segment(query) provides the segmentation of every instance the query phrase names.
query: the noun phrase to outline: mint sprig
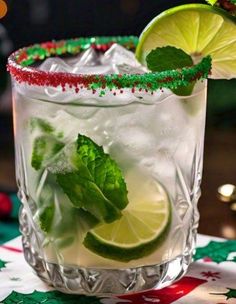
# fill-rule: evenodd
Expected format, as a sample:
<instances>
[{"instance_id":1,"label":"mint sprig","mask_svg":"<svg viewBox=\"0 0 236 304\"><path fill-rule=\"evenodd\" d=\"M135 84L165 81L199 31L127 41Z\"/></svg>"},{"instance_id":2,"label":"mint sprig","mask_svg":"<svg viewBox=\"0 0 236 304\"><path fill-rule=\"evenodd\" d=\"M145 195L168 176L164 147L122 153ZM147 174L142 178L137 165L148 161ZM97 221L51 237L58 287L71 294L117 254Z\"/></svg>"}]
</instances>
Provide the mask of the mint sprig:
<instances>
[{"instance_id":1,"label":"mint sprig","mask_svg":"<svg viewBox=\"0 0 236 304\"><path fill-rule=\"evenodd\" d=\"M190 55L189 55L182 50L172 46L167 46L163 47L159 47L153 50L148 54L146 58L147 66L152 72L161 72L169 70L175 70L193 66L193 61ZM192 92L195 82L193 82L186 86L180 86L177 88L172 90L175 94L180 95L190 95Z\"/></svg>"},{"instance_id":2,"label":"mint sprig","mask_svg":"<svg viewBox=\"0 0 236 304\"><path fill-rule=\"evenodd\" d=\"M76 143L66 145L53 159L47 168L49 172L55 175L57 182L63 191L68 197L74 208L82 208L87 211L101 222L105 222L109 223L121 217L121 210L125 208L128 202L126 185L120 169L116 162L107 154L106 154L101 146L99 146L89 138L83 135L79 135Z\"/></svg>"},{"instance_id":3,"label":"mint sprig","mask_svg":"<svg viewBox=\"0 0 236 304\"><path fill-rule=\"evenodd\" d=\"M29 128L32 138L32 147L31 166L39 172L39 183L42 176L47 173L44 185L37 197L38 212L37 213L37 221L39 226L46 236L45 244L49 243L53 241L57 247L68 246L74 241L74 236L77 232L77 226L82 234L86 232L97 225L101 222L110 223L121 217L121 210L125 208L128 203L126 183L125 182L120 169L116 162L98 145L89 138L83 135L79 135L76 141L66 144L65 140L48 121L37 117L32 117L29 122ZM59 196L60 200L60 211L56 206L56 201ZM70 224L75 222L75 226Z\"/></svg>"}]
</instances>

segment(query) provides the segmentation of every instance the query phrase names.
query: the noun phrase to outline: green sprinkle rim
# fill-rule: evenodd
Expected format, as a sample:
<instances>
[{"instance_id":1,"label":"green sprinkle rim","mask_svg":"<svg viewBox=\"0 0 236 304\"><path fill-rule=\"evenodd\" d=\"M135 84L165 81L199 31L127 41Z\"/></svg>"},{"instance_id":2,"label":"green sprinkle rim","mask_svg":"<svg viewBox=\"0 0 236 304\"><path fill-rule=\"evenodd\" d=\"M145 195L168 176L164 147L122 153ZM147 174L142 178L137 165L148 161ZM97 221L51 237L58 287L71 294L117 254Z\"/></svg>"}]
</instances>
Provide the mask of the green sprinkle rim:
<instances>
[{"instance_id":1,"label":"green sprinkle rim","mask_svg":"<svg viewBox=\"0 0 236 304\"><path fill-rule=\"evenodd\" d=\"M187 86L191 83L197 80L202 80L207 78L211 70L211 56L204 57L199 63L193 66L184 68L177 70L172 70L160 72L153 72L141 74L116 74L100 75L94 74L86 75L67 73L42 71L31 65L50 57L69 55L75 55L91 47L100 52L104 52L110 48L112 44L117 43L134 52L138 44L138 37L134 36L119 36L115 37L96 37L82 38L48 42L37 44L18 50L9 57L7 68L13 78L20 83L25 83L29 85L58 87L60 85L65 92L67 86L70 88L74 88L77 93L82 89L86 88L94 93L99 89L99 96L105 95L107 89L114 90L114 96L118 91L123 94L123 89L127 88L132 90L132 92L144 90L148 92L153 92L162 88L175 89L181 86Z\"/></svg>"}]
</instances>

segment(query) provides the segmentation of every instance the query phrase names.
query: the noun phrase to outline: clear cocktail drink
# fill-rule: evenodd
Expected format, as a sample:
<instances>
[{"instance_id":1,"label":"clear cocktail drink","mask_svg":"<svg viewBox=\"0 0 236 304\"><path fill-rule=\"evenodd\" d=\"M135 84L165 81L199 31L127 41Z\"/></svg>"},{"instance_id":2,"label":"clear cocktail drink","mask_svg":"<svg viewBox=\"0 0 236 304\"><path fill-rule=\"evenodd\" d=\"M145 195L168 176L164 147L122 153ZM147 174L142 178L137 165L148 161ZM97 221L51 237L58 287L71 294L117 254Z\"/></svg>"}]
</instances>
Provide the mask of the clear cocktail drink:
<instances>
[{"instance_id":1,"label":"clear cocktail drink","mask_svg":"<svg viewBox=\"0 0 236 304\"><path fill-rule=\"evenodd\" d=\"M206 102L207 77L228 79L236 77L235 40L236 32L235 19L222 9L200 4L188 4L165 11L151 21L139 37L111 37L83 38L64 41L43 43L19 50L10 57L8 66L13 82L14 123L16 155L16 175L22 207L20 220L25 258L43 280L64 292L103 295L120 294L167 286L182 276L190 263L194 249L198 217L197 204L200 194Z\"/></svg>"},{"instance_id":2,"label":"clear cocktail drink","mask_svg":"<svg viewBox=\"0 0 236 304\"><path fill-rule=\"evenodd\" d=\"M136 46L137 39L133 37L113 38L83 39L42 45L24 50L10 58L10 68L13 78L14 119L16 152L16 174L20 198L23 204L20 220L26 259L40 277L64 292L99 294L121 293L166 286L183 274L191 261L198 222L197 202L200 194L206 103L206 80L202 80L204 73L203 62L187 70L196 83L193 92L187 96L178 96L170 90L176 80L184 78L182 70L173 75L147 73L147 68L139 64L130 50ZM40 55L44 58L56 52L66 53L76 44L77 57L49 58L40 65L36 61ZM34 62L38 67L19 67L19 63L27 65Z\"/></svg>"}]
</instances>

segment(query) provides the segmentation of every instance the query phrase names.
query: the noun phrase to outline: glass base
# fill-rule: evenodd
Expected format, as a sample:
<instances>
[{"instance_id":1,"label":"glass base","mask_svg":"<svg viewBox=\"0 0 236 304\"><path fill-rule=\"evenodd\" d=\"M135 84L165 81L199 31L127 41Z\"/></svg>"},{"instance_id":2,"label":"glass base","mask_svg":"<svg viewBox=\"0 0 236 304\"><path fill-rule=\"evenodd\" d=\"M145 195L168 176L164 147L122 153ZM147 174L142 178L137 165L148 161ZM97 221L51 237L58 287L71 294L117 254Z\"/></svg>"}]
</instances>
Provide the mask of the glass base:
<instances>
[{"instance_id":1,"label":"glass base","mask_svg":"<svg viewBox=\"0 0 236 304\"><path fill-rule=\"evenodd\" d=\"M120 270L116 269L95 269L75 267L67 267L47 262L39 257L32 256L26 250L25 255L27 261L34 269L36 273L42 280L56 289L64 293L75 294L95 295L100 296L107 296L123 294L142 291L150 289L160 289L169 285L183 276L187 269L191 256L180 256L175 259L165 263L158 265L127 269Z\"/></svg>"},{"instance_id":2,"label":"glass base","mask_svg":"<svg viewBox=\"0 0 236 304\"><path fill-rule=\"evenodd\" d=\"M193 246L190 246L188 254L178 256L174 259L158 265L145 266L141 267L125 269L99 269L86 268L75 266L63 266L45 261L40 254L40 241L33 222L29 220L26 211L22 207L20 215L20 226L22 234L22 239L25 259L34 270L40 279L62 292L72 294L78 294L104 296L116 295L142 291L150 289L160 289L169 285L183 276L192 260L192 251Z\"/></svg>"}]
</instances>

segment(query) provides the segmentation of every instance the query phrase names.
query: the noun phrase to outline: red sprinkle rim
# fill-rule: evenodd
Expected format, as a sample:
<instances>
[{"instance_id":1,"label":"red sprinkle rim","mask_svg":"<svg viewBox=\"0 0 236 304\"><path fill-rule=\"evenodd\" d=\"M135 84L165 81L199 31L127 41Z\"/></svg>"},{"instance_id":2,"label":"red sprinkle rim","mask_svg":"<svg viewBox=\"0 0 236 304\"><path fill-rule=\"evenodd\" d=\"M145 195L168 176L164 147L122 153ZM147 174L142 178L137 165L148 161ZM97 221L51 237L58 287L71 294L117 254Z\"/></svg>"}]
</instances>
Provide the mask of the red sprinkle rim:
<instances>
[{"instance_id":1,"label":"red sprinkle rim","mask_svg":"<svg viewBox=\"0 0 236 304\"><path fill-rule=\"evenodd\" d=\"M164 88L175 89L181 86L186 86L195 80L208 78L211 68L211 60L210 56L203 58L201 62L191 67L182 68L181 70L176 70L164 71L159 73L155 72L140 74L120 74L98 75L96 74L86 75L67 73L42 71L30 65L53 56L74 55L92 46L97 51L104 52L110 48L112 44L117 43L125 47L130 50L134 51L138 43L138 38L133 36L126 36L122 37L103 37L81 38L55 42L55 41L38 44L21 49L12 54L9 58L7 68L13 78L19 83L25 83L34 86L56 87L61 86L64 92L67 86L74 89L77 94L82 89L92 90L94 94L98 89L100 97L106 94L105 89L114 90L115 95L119 89L119 93L123 93L123 88L130 88L134 94L135 90L141 91L143 90L152 92Z\"/></svg>"}]
</instances>

